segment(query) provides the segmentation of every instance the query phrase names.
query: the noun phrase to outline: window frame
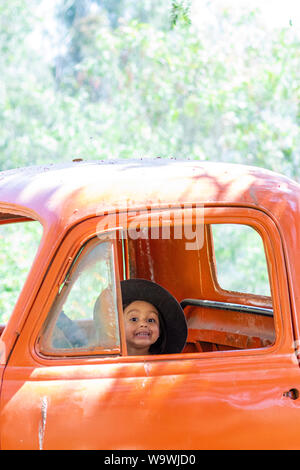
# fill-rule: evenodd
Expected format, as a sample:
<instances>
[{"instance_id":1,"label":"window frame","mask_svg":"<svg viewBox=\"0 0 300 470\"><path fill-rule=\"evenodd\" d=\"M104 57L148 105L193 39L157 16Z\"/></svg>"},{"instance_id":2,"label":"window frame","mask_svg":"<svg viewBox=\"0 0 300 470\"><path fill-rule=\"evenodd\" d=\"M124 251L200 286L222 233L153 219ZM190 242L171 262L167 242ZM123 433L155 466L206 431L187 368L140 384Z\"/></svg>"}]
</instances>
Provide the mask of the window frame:
<instances>
[{"instance_id":1,"label":"window frame","mask_svg":"<svg viewBox=\"0 0 300 470\"><path fill-rule=\"evenodd\" d=\"M250 305L256 306L259 299L262 301L260 307L270 307L273 311L275 335L275 343L267 347L239 350L193 353L180 353L181 358L200 358L222 356L238 356L262 354L269 354L289 342L288 337L293 335L291 327L291 308L289 300L289 289L282 243L279 230L274 220L266 213L260 209L242 206L206 204L204 210L205 227L214 224L230 224L247 225L257 231L261 238L263 244L268 272L271 297L248 293L243 293L221 289L216 277L214 256L212 252L213 263L210 267L211 271L211 283L207 285L208 298L222 302L242 304L246 298ZM183 218L191 223L195 218L195 213L198 209L203 210L203 204L184 204L184 208L176 206L157 210L165 214L170 210L174 212L179 211L186 211L188 215ZM147 222L148 214L145 210L142 214L129 214L128 219L143 227ZM155 360L156 356L147 356L151 360ZM169 359L174 355L168 355ZM213 248L210 243L209 249ZM271 299L271 308L269 304Z\"/></svg>"},{"instance_id":2,"label":"window frame","mask_svg":"<svg viewBox=\"0 0 300 470\"><path fill-rule=\"evenodd\" d=\"M269 354L289 343L292 332L290 325L290 305L287 293L288 289L287 276L280 234L275 222L269 215L258 209L238 206L238 207L207 205L205 209L205 224L220 223L238 223L244 225L248 225L257 230L263 242L269 274L271 295L273 300L274 322L276 337L275 343L268 347L252 349L194 353L184 353L168 355L159 355L147 356L147 361L188 359L211 358L231 356L238 357ZM85 363L90 360L98 362L123 362L128 363L145 361L145 356L127 356L121 301L119 268L123 269L123 279L129 271L128 262L128 251L125 245L122 249L122 258L116 257L117 269L116 283L120 334L121 355L114 357L96 354L83 355L67 357L56 356L46 357L41 354L38 349L38 334L42 321L36 327L31 342L31 350L36 360L44 364L53 363L54 359L67 364ZM102 216L79 223L73 230L73 236L69 234L61 245L67 244L72 252L72 256L66 256L67 262L61 267L60 272L56 277L56 286L60 286L64 274L70 265L70 259L73 259L82 244L96 235L107 236L115 230L121 231L127 228L122 217L122 227L118 226L113 230L97 232L97 221L101 220ZM193 221L193 210L197 210L197 205L191 204L189 208L178 205L157 208L158 213L165 213L169 211L185 211L186 220ZM127 222L134 221L142 226L148 224L148 210L141 207L140 211L127 211ZM218 294L216 300L224 300L224 293L219 291L212 275L212 284L209 295ZM43 319L45 319L55 296L53 289L44 307ZM77 243L74 245L74 234L77 230ZM254 294L249 294L250 303ZM53 278L53 271L48 277ZM80 226L84 223L84 231Z\"/></svg>"}]
</instances>

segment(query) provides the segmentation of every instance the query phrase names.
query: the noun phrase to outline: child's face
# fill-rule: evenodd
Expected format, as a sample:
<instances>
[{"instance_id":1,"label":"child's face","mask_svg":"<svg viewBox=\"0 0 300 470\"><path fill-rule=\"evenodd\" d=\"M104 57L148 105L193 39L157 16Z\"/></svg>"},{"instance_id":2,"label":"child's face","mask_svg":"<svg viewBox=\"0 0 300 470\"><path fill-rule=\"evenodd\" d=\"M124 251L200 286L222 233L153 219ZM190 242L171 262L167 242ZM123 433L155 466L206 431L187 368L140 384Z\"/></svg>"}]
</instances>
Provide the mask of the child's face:
<instances>
[{"instance_id":1,"label":"child's face","mask_svg":"<svg viewBox=\"0 0 300 470\"><path fill-rule=\"evenodd\" d=\"M129 355L144 354L148 354L150 346L155 343L159 336L159 318L157 309L150 303L143 301L135 301L125 307L124 312L125 330L128 353Z\"/></svg>"}]
</instances>

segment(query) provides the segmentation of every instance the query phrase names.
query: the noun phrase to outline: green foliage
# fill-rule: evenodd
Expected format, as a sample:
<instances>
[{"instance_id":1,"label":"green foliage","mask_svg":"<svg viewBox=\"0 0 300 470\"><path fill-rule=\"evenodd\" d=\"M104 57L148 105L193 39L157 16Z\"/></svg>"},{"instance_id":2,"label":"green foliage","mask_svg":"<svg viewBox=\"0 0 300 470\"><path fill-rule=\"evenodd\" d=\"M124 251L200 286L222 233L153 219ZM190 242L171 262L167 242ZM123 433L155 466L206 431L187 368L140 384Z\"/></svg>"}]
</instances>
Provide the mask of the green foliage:
<instances>
[{"instance_id":1,"label":"green foliage","mask_svg":"<svg viewBox=\"0 0 300 470\"><path fill-rule=\"evenodd\" d=\"M263 27L259 11L231 11L208 4L213 20L198 24L192 2L175 0L167 2L152 0L141 2L118 0L111 1L61 0L56 1L57 23L59 27L59 49L48 61L41 42L41 48L34 47L31 31L47 29L47 17L34 8L45 2L38 0L29 3L24 0L12 0L1 5L0 17L5 25L0 35L2 82L0 90L0 118L2 122L0 138L0 169L32 164L71 160L76 157L87 159L121 158L158 156L234 162L263 166L299 179L299 117L300 113L299 102L299 34L294 26L270 30Z\"/></svg>"},{"instance_id":2,"label":"green foliage","mask_svg":"<svg viewBox=\"0 0 300 470\"><path fill-rule=\"evenodd\" d=\"M22 223L3 225L0 226L0 276L1 280L0 289L0 324L6 323L11 313L31 267L35 255L42 235L42 228L38 222L26 222Z\"/></svg>"},{"instance_id":3,"label":"green foliage","mask_svg":"<svg viewBox=\"0 0 300 470\"><path fill-rule=\"evenodd\" d=\"M191 24L190 13L190 2L188 2L188 3L183 0L173 0L172 2L171 15L171 27L173 28L180 23L183 25L189 25Z\"/></svg>"},{"instance_id":4,"label":"green foliage","mask_svg":"<svg viewBox=\"0 0 300 470\"><path fill-rule=\"evenodd\" d=\"M267 265L262 241L260 235L252 228L246 225L224 224L215 224L212 227L218 281L221 288L227 290L260 295L270 296L270 286Z\"/></svg>"},{"instance_id":5,"label":"green foliage","mask_svg":"<svg viewBox=\"0 0 300 470\"><path fill-rule=\"evenodd\" d=\"M158 0L52 0L9 0L0 4L0 62L1 72L0 93L0 170L29 165L67 161L80 157L88 160L113 158L170 157L232 162L256 165L278 171L300 180L300 88L299 81L300 59L300 34L292 21L283 28L268 29L264 26L259 9L225 9L217 2L177 0L162 1ZM0 240L0 255L9 257L1 262L3 282L0 309L4 318L11 309L21 284L17 268L23 272L23 251L31 246L26 237L22 246L12 232ZM197 8L205 5L209 14L204 21L199 21L202 17ZM55 23L51 21L51 7L55 3ZM14 281L8 281L8 272L13 275ZM246 262L253 260L250 253Z\"/></svg>"}]
</instances>

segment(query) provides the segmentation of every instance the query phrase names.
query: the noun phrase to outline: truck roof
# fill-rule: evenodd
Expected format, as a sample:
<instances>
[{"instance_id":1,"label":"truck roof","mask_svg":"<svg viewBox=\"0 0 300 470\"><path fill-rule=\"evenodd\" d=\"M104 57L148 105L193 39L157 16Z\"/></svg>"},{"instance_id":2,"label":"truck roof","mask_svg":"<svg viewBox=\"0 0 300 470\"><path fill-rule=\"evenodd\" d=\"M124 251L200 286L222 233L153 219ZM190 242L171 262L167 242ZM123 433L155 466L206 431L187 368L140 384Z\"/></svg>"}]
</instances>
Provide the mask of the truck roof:
<instances>
[{"instance_id":1,"label":"truck roof","mask_svg":"<svg viewBox=\"0 0 300 470\"><path fill-rule=\"evenodd\" d=\"M7 207L7 211L38 219L43 224L60 223L68 225L92 215L99 215L111 210L136 209L143 206L153 206L162 207L167 204L202 203L251 206L259 208L273 215L276 220L283 216L288 204L294 213L299 211L299 203L300 185L285 176L257 167L234 164L157 158L152 159L91 161L75 161L68 163L26 167L0 172L0 200L3 212Z\"/></svg>"}]
</instances>

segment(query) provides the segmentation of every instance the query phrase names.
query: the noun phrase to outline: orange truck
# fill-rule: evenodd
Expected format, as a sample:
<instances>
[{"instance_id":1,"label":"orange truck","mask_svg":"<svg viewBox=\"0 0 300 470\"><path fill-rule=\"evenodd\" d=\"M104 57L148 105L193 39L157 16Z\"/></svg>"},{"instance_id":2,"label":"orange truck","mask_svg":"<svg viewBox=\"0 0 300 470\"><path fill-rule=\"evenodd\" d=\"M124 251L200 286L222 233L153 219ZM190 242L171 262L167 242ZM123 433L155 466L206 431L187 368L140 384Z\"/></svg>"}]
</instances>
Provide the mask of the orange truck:
<instances>
[{"instance_id":1,"label":"orange truck","mask_svg":"<svg viewBox=\"0 0 300 470\"><path fill-rule=\"evenodd\" d=\"M0 435L1 449L108 449L112 450L169 449L299 449L300 404L299 331L300 309L300 186L288 178L260 168L233 164L156 159L140 160L76 162L11 170L0 173L0 225L37 224L41 226L41 237L33 262L13 308L1 326L0 358L1 395ZM133 278L154 281L168 290L181 306L187 324L187 337L182 351L173 353L129 356L127 349L122 299L121 282ZM103 299L104 292L109 295L99 308L99 298Z\"/></svg>"}]
</instances>

